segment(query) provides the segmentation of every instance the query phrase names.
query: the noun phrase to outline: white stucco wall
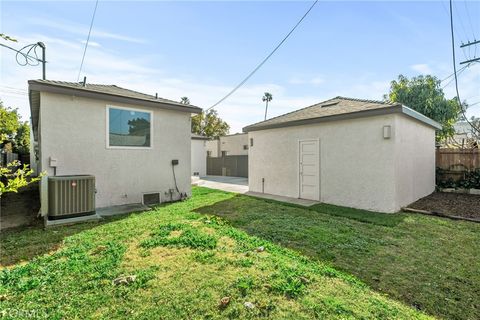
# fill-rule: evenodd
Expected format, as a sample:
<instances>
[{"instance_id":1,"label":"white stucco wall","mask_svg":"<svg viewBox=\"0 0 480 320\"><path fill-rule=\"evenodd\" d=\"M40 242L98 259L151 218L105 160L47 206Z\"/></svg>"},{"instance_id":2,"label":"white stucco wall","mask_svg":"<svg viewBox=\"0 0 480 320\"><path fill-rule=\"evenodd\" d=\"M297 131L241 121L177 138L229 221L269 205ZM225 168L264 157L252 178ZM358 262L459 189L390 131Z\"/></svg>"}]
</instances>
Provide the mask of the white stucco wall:
<instances>
[{"instance_id":1,"label":"white stucco wall","mask_svg":"<svg viewBox=\"0 0 480 320\"><path fill-rule=\"evenodd\" d=\"M215 140L210 140L206 141L206 148L207 152L209 152L211 157L218 157L219 155L219 140L217 139L213 139Z\"/></svg>"},{"instance_id":2,"label":"white stucco wall","mask_svg":"<svg viewBox=\"0 0 480 320\"><path fill-rule=\"evenodd\" d=\"M262 178L265 178L265 193L274 194L297 198L299 196L298 145L300 139L320 139L320 186L319 197L320 201L338 205L385 212L394 212L398 210L396 198L395 135L396 135L394 114L374 117L339 121L293 127L254 131L249 133L249 138L253 138L254 145L249 150L249 191L262 192ZM383 139L383 128L386 124L392 126L392 139Z\"/></svg>"},{"instance_id":3,"label":"white stucco wall","mask_svg":"<svg viewBox=\"0 0 480 320\"><path fill-rule=\"evenodd\" d=\"M398 210L402 207L406 206L423 197L433 192L435 188L435 130L428 126L420 122L412 120L404 115L395 115L395 121L396 131L397 131L395 148L396 170L395 176L397 201L396 206Z\"/></svg>"},{"instance_id":4,"label":"white stucco wall","mask_svg":"<svg viewBox=\"0 0 480 320\"><path fill-rule=\"evenodd\" d=\"M209 151L211 157L219 157L222 155L222 151L226 151L228 155L248 155L248 149L249 145L248 134L244 133L240 134L227 135L214 140L207 141L207 151ZM244 146L247 146L247 149L244 149Z\"/></svg>"},{"instance_id":5,"label":"white stucco wall","mask_svg":"<svg viewBox=\"0 0 480 320\"><path fill-rule=\"evenodd\" d=\"M236 134L220 137L220 156L222 151L226 151L228 155L248 155L248 134ZM247 149L244 149L245 144L247 147Z\"/></svg>"},{"instance_id":6,"label":"white stucco wall","mask_svg":"<svg viewBox=\"0 0 480 320\"><path fill-rule=\"evenodd\" d=\"M197 171L200 177L206 176L206 168L207 164L206 160L207 154L206 144L207 140L195 139L191 139L191 174L193 177Z\"/></svg>"},{"instance_id":7,"label":"white stucco wall","mask_svg":"<svg viewBox=\"0 0 480 320\"><path fill-rule=\"evenodd\" d=\"M167 199L164 193L175 187L172 171L171 159L179 159L179 165L175 166L176 177L179 190L191 194L190 175L191 169L190 148L190 113L144 107L140 105L129 105L91 99L41 92L41 107L39 125L41 154L40 158L41 170L47 171L48 175L53 175L53 168L49 167L49 157L57 158L57 175L93 174L96 178L96 206L101 207L142 202L142 193L159 192L162 199ZM151 149L110 149L106 147L106 105L149 110L153 112L153 132Z\"/></svg>"}]
</instances>

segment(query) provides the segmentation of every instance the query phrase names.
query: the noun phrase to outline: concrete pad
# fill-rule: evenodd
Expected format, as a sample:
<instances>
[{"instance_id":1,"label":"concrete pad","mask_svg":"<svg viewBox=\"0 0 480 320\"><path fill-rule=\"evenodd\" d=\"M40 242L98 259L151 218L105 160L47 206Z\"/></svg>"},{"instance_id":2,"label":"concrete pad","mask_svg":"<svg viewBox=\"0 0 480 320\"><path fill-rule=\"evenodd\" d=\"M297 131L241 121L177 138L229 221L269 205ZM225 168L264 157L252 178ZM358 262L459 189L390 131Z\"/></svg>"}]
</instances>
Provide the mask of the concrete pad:
<instances>
[{"instance_id":1,"label":"concrete pad","mask_svg":"<svg viewBox=\"0 0 480 320\"><path fill-rule=\"evenodd\" d=\"M69 218L53 220L49 220L48 217L45 217L44 222L45 227L47 228L57 226L67 225L91 221L97 221L102 220L102 217L96 213L95 214L86 216L84 216Z\"/></svg>"},{"instance_id":2,"label":"concrete pad","mask_svg":"<svg viewBox=\"0 0 480 320\"><path fill-rule=\"evenodd\" d=\"M96 213L92 215L62 219L50 220L46 216L45 221L45 227L49 227L72 224L91 221L98 221L103 219L103 217L115 216L116 215L121 215L133 212L146 211L151 209L149 207L140 203L136 203L132 204L128 204L108 207L98 208L96 209Z\"/></svg>"},{"instance_id":3,"label":"concrete pad","mask_svg":"<svg viewBox=\"0 0 480 320\"><path fill-rule=\"evenodd\" d=\"M151 209L147 206L140 203L132 203L134 204L129 204L113 206L100 208L97 208L96 211L101 217L105 217L125 214L133 212L146 211Z\"/></svg>"},{"instance_id":4,"label":"concrete pad","mask_svg":"<svg viewBox=\"0 0 480 320\"><path fill-rule=\"evenodd\" d=\"M248 192L248 178L238 177L214 176L208 176L204 177L201 177L195 184L199 186L230 192L243 194Z\"/></svg>"},{"instance_id":5,"label":"concrete pad","mask_svg":"<svg viewBox=\"0 0 480 320\"><path fill-rule=\"evenodd\" d=\"M248 192L244 194L255 197L273 200L283 202L308 207L320 203L319 201L303 199L286 197L277 195L273 195L264 193L252 192Z\"/></svg>"}]
</instances>

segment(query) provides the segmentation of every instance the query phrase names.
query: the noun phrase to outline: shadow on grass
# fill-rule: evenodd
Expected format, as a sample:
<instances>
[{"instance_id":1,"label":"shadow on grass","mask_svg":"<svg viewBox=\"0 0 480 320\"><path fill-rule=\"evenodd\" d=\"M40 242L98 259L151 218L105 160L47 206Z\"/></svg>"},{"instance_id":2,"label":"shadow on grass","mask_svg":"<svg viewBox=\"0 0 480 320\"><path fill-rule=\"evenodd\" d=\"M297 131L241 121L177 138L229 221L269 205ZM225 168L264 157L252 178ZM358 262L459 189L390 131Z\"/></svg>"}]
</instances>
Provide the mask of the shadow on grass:
<instances>
[{"instance_id":1,"label":"shadow on grass","mask_svg":"<svg viewBox=\"0 0 480 320\"><path fill-rule=\"evenodd\" d=\"M114 216L106 218L100 221L87 222L71 225L60 226L44 229L42 221L40 221L34 225L19 227L3 230L0 234L0 268L11 266L20 262L28 262L36 257L41 256L47 253L55 251L62 245L65 238L90 229L109 223L123 219L131 214L124 215Z\"/></svg>"},{"instance_id":2,"label":"shadow on grass","mask_svg":"<svg viewBox=\"0 0 480 320\"><path fill-rule=\"evenodd\" d=\"M403 213L386 214L322 204L307 208L289 204L242 195L238 195L230 199L197 209L197 213L219 216L229 222L232 226L243 230L251 235L256 236L294 250L318 260L332 264L335 268L354 275L376 290L389 295L427 313L450 319L480 319L480 309L471 298L478 295L480 277L478 275L478 228L477 224L458 223L431 217Z\"/></svg>"}]
</instances>

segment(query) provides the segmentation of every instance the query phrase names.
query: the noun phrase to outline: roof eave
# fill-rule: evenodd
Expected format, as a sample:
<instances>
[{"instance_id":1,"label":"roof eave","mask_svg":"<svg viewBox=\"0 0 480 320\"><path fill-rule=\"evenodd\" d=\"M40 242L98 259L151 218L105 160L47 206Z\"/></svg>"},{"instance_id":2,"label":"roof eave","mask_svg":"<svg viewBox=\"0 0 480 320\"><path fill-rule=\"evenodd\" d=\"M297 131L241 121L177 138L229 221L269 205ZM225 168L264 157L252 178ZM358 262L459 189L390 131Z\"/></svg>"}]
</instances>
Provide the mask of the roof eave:
<instances>
[{"instance_id":1,"label":"roof eave","mask_svg":"<svg viewBox=\"0 0 480 320\"><path fill-rule=\"evenodd\" d=\"M406 115L438 130L441 130L442 126L438 123L431 119L407 107L400 104L387 107L360 111L349 113L339 114L328 116L305 119L274 124L266 125L258 125L246 126L241 130L246 133L250 132L270 129L287 127L305 125L326 122L361 118L375 116L387 115L397 113Z\"/></svg>"},{"instance_id":2,"label":"roof eave","mask_svg":"<svg viewBox=\"0 0 480 320\"><path fill-rule=\"evenodd\" d=\"M71 88L52 84L40 83L35 80L28 80L29 88L29 92L34 91L55 93L58 94L70 95L94 99L101 100L105 100L113 102L138 105L139 104L150 107L198 114L202 112L201 108L194 106L181 106L164 102L158 102L137 98L105 93L82 89Z\"/></svg>"}]
</instances>

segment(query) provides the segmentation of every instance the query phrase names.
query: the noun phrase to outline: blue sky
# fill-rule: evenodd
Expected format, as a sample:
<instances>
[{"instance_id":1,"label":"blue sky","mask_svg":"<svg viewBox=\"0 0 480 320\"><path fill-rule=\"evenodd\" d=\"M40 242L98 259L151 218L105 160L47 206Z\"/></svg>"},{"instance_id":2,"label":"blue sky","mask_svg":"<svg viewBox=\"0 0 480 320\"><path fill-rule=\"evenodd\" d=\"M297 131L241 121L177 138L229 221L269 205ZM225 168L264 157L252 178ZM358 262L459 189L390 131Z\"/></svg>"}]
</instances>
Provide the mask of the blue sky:
<instances>
[{"instance_id":1,"label":"blue sky","mask_svg":"<svg viewBox=\"0 0 480 320\"><path fill-rule=\"evenodd\" d=\"M411 76L429 72L443 79L452 73L448 1L403 2L381 1L368 2L356 1L320 1L310 14L284 45L242 89L217 107L218 112L232 127L232 133L241 131L243 126L262 120L264 108L261 98L266 90L274 95L269 110L269 118L339 95L361 98L380 99L388 90L389 82L400 74ZM221 98L260 62L284 36L312 3L302 1L292 2L239 2L221 1L211 2L125 1L117 2L100 0L82 74L88 82L114 84L175 100L187 95L193 104L206 108ZM57 80L76 81L83 50L94 5L93 1L70 2L0 1L0 31L18 39L19 43L9 43L16 48L42 40L47 46L47 78ZM14 53L1 48L0 98L8 105L18 107L26 120L29 116L26 80L41 77L40 67L21 67L15 64ZM455 2L455 15L457 43L480 38L480 1ZM459 74L460 97L472 104L480 101L480 62ZM458 62L474 56L474 50L463 52L458 48ZM448 97L454 97L454 86L452 82L444 88ZM468 114L480 116L480 103L472 107Z\"/></svg>"}]
</instances>

